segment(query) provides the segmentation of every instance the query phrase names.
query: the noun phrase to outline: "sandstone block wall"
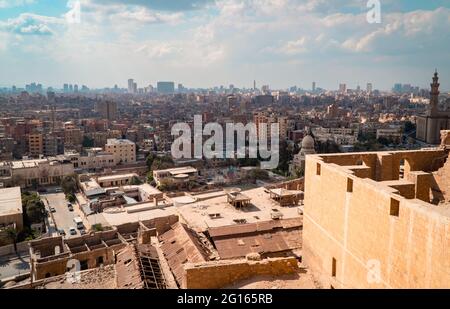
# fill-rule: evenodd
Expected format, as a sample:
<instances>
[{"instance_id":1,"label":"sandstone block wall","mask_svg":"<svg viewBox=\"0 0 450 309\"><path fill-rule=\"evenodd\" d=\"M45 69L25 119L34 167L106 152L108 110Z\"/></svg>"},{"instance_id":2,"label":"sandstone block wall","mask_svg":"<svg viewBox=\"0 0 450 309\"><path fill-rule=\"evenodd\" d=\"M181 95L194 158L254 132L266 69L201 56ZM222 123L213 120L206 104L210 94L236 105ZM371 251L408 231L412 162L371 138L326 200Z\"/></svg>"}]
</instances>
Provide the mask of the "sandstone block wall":
<instances>
[{"instance_id":1,"label":"sandstone block wall","mask_svg":"<svg viewBox=\"0 0 450 309\"><path fill-rule=\"evenodd\" d=\"M305 188L305 204L303 220L303 260L324 286L339 288L450 288L450 215L443 209L415 198L406 198L399 195L397 190L374 180L355 177L347 168L333 164L327 164L318 156L309 156L306 161ZM389 157L396 161L406 153L390 155L386 153L381 160L390 164L377 166L377 171L373 174L382 180L395 179L398 166L389 161ZM407 153L411 166L420 168L425 166L423 162L417 162L412 159L420 160L427 154L431 155L423 159L429 162L442 153L421 152L417 154ZM324 161L354 164L353 160L339 158L337 154L335 158L324 158ZM372 160L373 155L367 157Z\"/></svg>"},{"instance_id":2,"label":"sandstone block wall","mask_svg":"<svg viewBox=\"0 0 450 309\"><path fill-rule=\"evenodd\" d=\"M238 260L238 261L211 262L204 264L185 264L185 275L183 279L183 288L194 289L207 289L222 288L232 284L255 276L264 275L271 275L275 276L294 273L298 271L298 261L292 257L287 258L276 258L259 261Z\"/></svg>"}]
</instances>

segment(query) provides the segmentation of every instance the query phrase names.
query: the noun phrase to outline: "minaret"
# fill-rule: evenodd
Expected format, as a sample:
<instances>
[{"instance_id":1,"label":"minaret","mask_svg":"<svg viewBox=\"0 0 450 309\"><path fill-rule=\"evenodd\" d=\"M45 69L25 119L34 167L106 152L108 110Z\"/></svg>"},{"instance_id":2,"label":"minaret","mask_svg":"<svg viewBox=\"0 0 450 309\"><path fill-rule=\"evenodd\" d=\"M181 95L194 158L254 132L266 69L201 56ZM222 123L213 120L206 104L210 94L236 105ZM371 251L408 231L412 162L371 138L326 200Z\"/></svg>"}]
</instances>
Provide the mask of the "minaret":
<instances>
[{"instance_id":1,"label":"minaret","mask_svg":"<svg viewBox=\"0 0 450 309\"><path fill-rule=\"evenodd\" d=\"M439 80L437 70L437 68L434 74L433 81L433 83L429 85L431 85L430 100L430 104L429 115L431 116L435 116L438 114L439 94L439 87L440 85L438 81Z\"/></svg>"}]
</instances>

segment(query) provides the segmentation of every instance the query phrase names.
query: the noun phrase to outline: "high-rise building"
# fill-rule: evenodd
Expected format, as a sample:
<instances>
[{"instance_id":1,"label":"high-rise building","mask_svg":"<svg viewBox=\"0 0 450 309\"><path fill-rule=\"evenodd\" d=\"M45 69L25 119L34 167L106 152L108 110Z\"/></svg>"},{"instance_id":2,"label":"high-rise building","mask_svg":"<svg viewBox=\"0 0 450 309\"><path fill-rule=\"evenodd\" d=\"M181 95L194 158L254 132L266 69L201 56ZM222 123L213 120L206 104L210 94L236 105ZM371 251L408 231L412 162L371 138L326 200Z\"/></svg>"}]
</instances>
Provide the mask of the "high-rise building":
<instances>
[{"instance_id":1,"label":"high-rise building","mask_svg":"<svg viewBox=\"0 0 450 309\"><path fill-rule=\"evenodd\" d=\"M161 82L157 82L157 89L158 93L167 94L169 94L174 93L175 89L175 85L174 82L160 81Z\"/></svg>"},{"instance_id":2,"label":"high-rise building","mask_svg":"<svg viewBox=\"0 0 450 309\"><path fill-rule=\"evenodd\" d=\"M372 83L367 83L366 90L367 93L371 93L373 91L373 87Z\"/></svg>"},{"instance_id":3,"label":"high-rise building","mask_svg":"<svg viewBox=\"0 0 450 309\"><path fill-rule=\"evenodd\" d=\"M117 118L117 102L111 101L98 101L100 102L96 102L95 109L96 112L99 113L102 118L103 119L107 119L111 121L116 120Z\"/></svg>"},{"instance_id":4,"label":"high-rise building","mask_svg":"<svg viewBox=\"0 0 450 309\"><path fill-rule=\"evenodd\" d=\"M312 92L315 93L316 91L316 83L314 80L312 83Z\"/></svg>"},{"instance_id":5,"label":"high-rise building","mask_svg":"<svg viewBox=\"0 0 450 309\"><path fill-rule=\"evenodd\" d=\"M128 93L134 93L134 84L135 84L133 79L128 79ZM136 87L137 89L137 86Z\"/></svg>"},{"instance_id":6,"label":"high-rise building","mask_svg":"<svg viewBox=\"0 0 450 309\"><path fill-rule=\"evenodd\" d=\"M78 91L78 86L76 83L74 86L74 92L77 93Z\"/></svg>"},{"instance_id":7,"label":"high-rise building","mask_svg":"<svg viewBox=\"0 0 450 309\"><path fill-rule=\"evenodd\" d=\"M69 91L69 85L68 84L64 84L63 87L63 91L64 93L68 93Z\"/></svg>"},{"instance_id":8,"label":"high-rise building","mask_svg":"<svg viewBox=\"0 0 450 309\"><path fill-rule=\"evenodd\" d=\"M397 93L401 93L402 91L402 84L398 83L396 84L395 84L393 88L393 92Z\"/></svg>"},{"instance_id":9,"label":"high-rise building","mask_svg":"<svg viewBox=\"0 0 450 309\"><path fill-rule=\"evenodd\" d=\"M343 83L339 85L339 92L342 93L346 93L347 89L347 87L345 83Z\"/></svg>"}]
</instances>

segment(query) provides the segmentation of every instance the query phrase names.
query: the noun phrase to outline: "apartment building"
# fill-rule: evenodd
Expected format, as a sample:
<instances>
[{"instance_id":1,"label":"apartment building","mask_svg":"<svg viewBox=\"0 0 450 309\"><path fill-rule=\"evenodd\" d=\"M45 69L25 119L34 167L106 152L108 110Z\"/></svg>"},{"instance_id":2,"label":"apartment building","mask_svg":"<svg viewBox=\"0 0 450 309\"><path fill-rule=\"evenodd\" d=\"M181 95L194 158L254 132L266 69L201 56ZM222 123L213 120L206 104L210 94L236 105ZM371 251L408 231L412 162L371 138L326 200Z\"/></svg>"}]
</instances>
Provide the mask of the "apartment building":
<instances>
[{"instance_id":1,"label":"apartment building","mask_svg":"<svg viewBox=\"0 0 450 309\"><path fill-rule=\"evenodd\" d=\"M136 162L136 148L135 143L125 139L108 139L105 148L105 152L113 154L114 158L114 163L117 164L124 163L124 164L128 163L132 163Z\"/></svg>"}]
</instances>

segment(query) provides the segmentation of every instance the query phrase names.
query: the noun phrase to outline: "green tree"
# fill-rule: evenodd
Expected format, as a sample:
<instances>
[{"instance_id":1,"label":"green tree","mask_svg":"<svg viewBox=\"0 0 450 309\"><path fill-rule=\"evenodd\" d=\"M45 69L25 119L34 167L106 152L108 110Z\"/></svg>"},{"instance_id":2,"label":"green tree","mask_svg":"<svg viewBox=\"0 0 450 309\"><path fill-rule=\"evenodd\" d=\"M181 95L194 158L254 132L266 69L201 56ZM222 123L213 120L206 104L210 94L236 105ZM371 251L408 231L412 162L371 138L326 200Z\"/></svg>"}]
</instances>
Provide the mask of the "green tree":
<instances>
[{"instance_id":1,"label":"green tree","mask_svg":"<svg viewBox=\"0 0 450 309\"><path fill-rule=\"evenodd\" d=\"M77 175L70 175L64 177L61 182L61 186L63 191L66 195L70 193L73 194L74 194L77 192L78 188L78 179Z\"/></svg>"},{"instance_id":2,"label":"green tree","mask_svg":"<svg viewBox=\"0 0 450 309\"><path fill-rule=\"evenodd\" d=\"M133 176L130 182L130 185L141 185L142 183L142 182L137 176Z\"/></svg>"},{"instance_id":3,"label":"green tree","mask_svg":"<svg viewBox=\"0 0 450 309\"><path fill-rule=\"evenodd\" d=\"M99 231L103 231L104 229L101 223L96 224L92 225L92 230L96 232Z\"/></svg>"},{"instance_id":4,"label":"green tree","mask_svg":"<svg viewBox=\"0 0 450 309\"><path fill-rule=\"evenodd\" d=\"M150 171L170 168L174 166L174 163L171 157L169 156L163 156L161 157L157 157L153 160Z\"/></svg>"},{"instance_id":5,"label":"green tree","mask_svg":"<svg viewBox=\"0 0 450 309\"><path fill-rule=\"evenodd\" d=\"M76 197L73 193L69 193L66 195L66 199L71 203L75 203L76 201Z\"/></svg>"},{"instance_id":6,"label":"green tree","mask_svg":"<svg viewBox=\"0 0 450 309\"><path fill-rule=\"evenodd\" d=\"M82 145L85 148L90 148L94 147L94 139L90 138L90 137L85 135L83 138Z\"/></svg>"}]
</instances>

